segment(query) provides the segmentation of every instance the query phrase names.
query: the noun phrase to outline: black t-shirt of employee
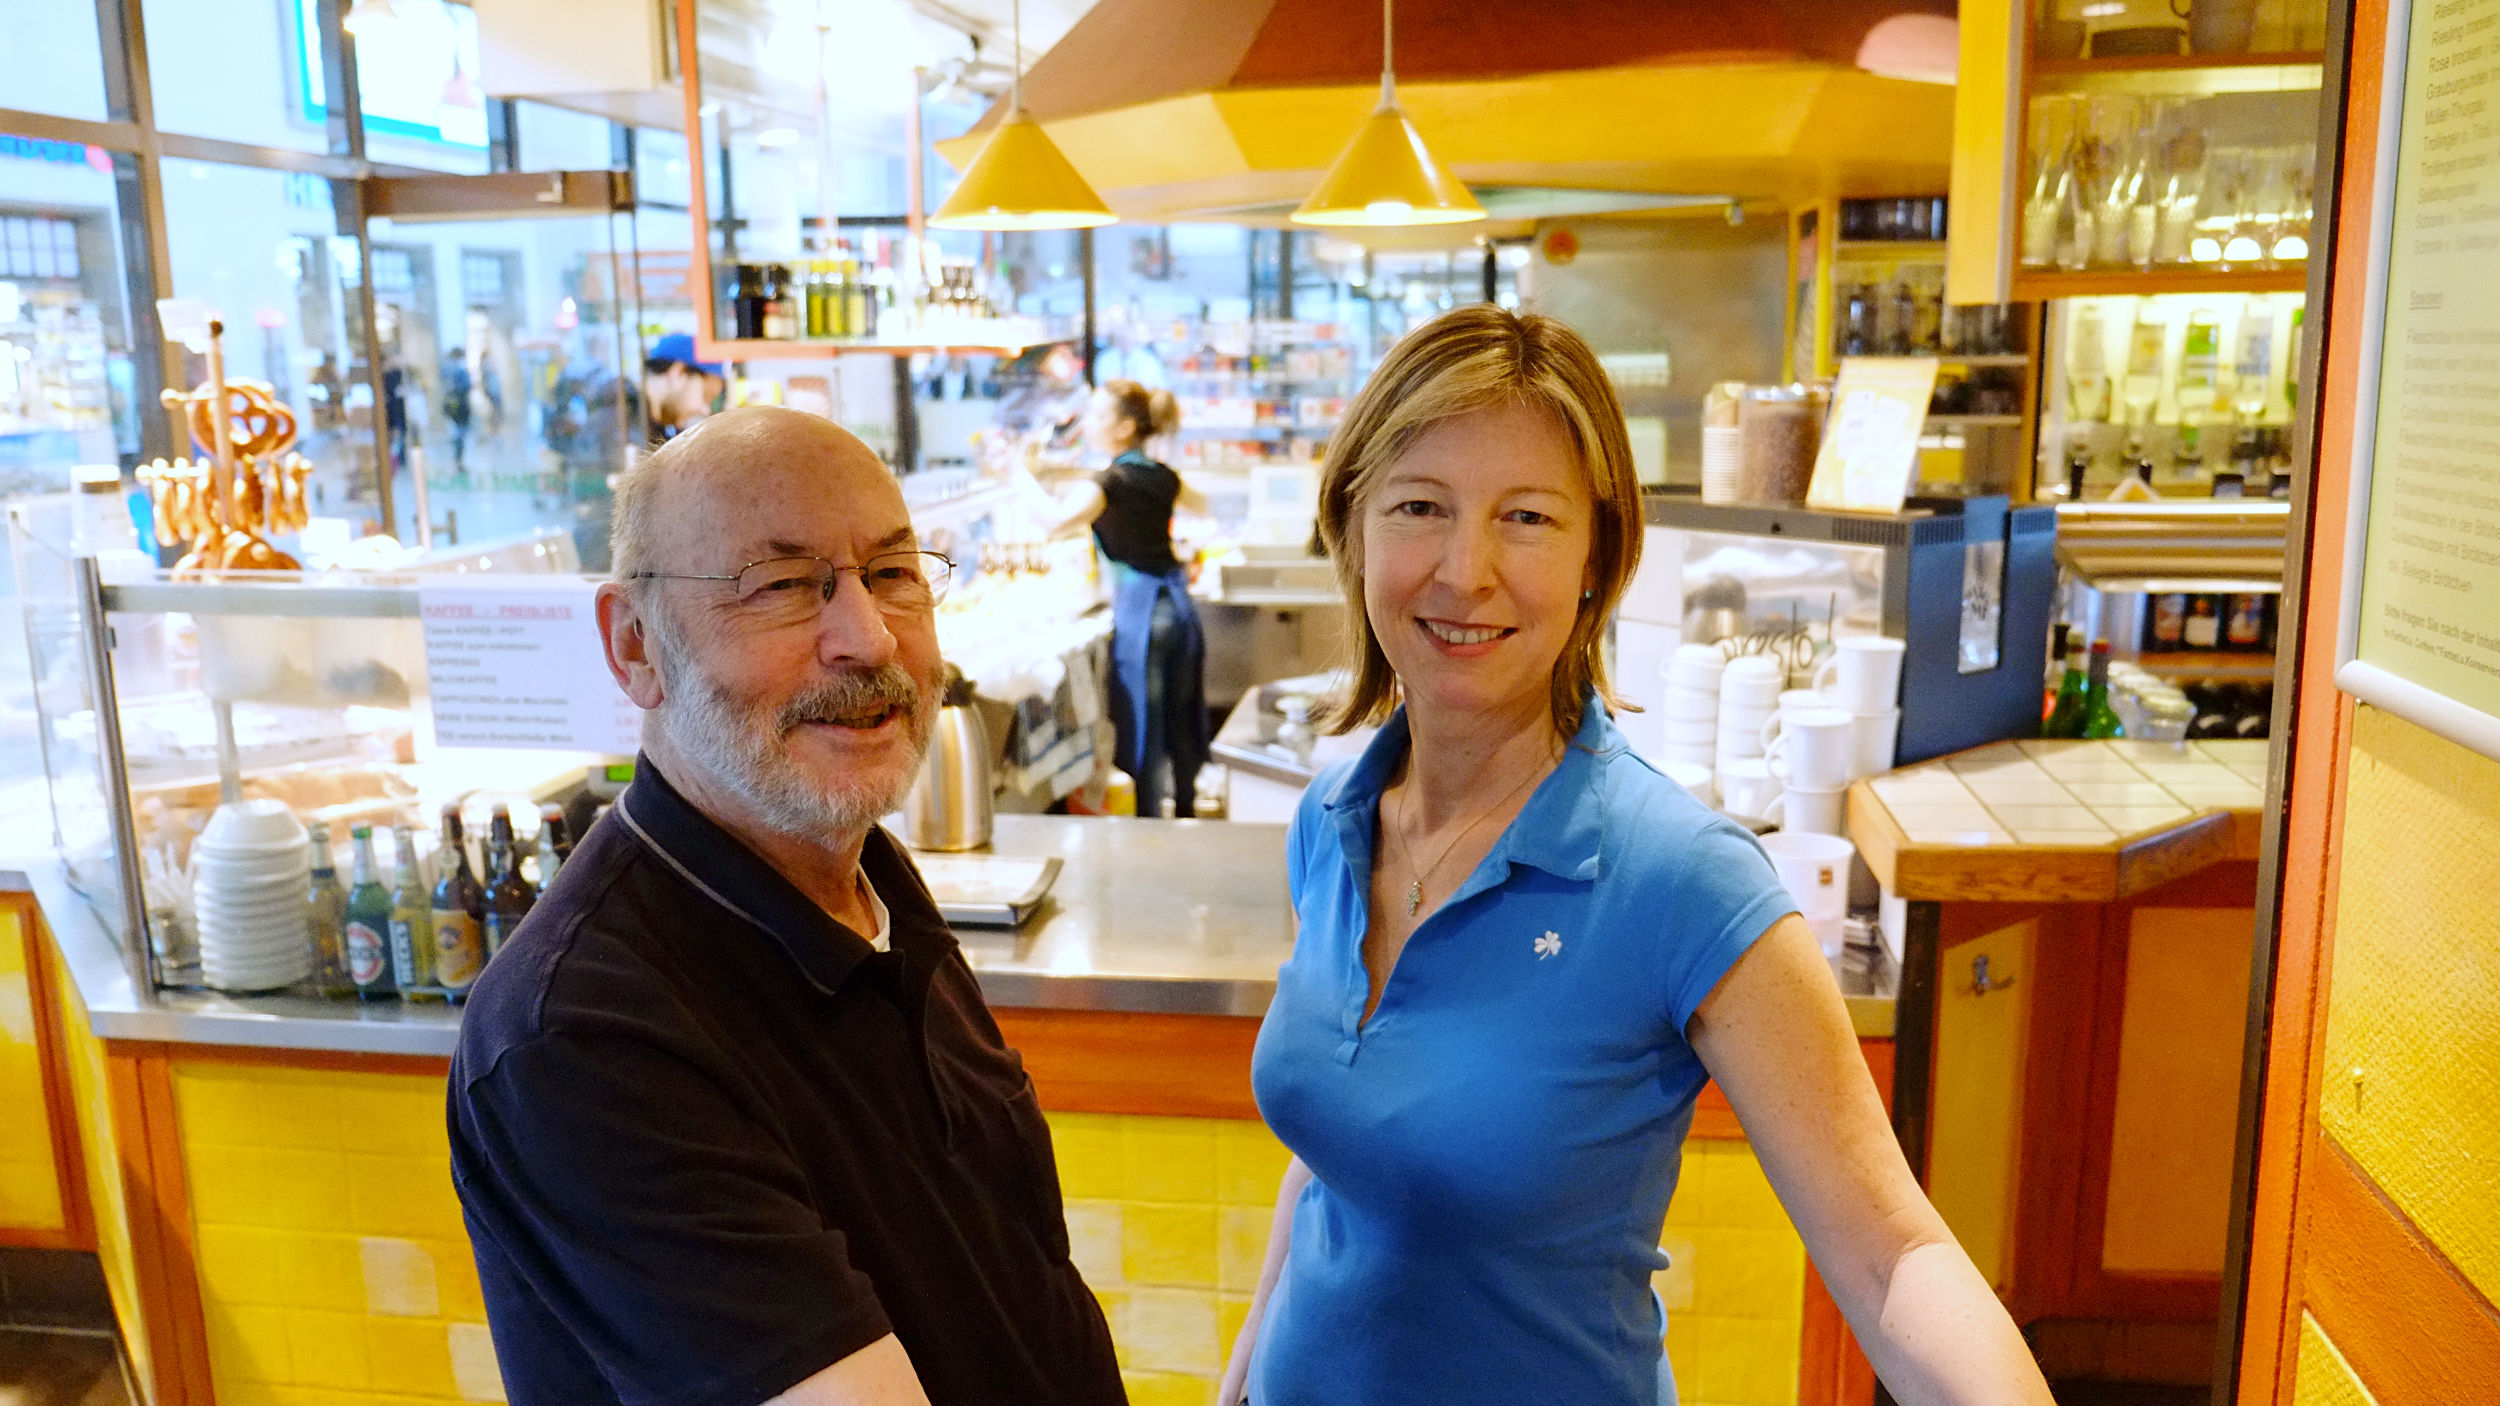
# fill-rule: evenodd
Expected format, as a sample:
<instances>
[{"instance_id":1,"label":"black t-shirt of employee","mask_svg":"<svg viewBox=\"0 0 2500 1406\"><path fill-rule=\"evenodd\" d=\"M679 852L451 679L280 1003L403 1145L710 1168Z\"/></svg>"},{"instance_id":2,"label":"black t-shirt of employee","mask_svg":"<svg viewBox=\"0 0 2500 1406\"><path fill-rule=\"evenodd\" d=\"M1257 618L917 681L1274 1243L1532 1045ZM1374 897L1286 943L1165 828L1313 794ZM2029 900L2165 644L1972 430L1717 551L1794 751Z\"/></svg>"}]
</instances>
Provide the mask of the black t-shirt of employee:
<instances>
[{"instance_id":1,"label":"black t-shirt of employee","mask_svg":"<svg viewBox=\"0 0 2500 1406\"><path fill-rule=\"evenodd\" d=\"M1160 576L1177 569L1180 564L1172 551L1171 522L1181 487L1181 477L1169 467L1132 449L1116 457L1110 466L1094 477L1104 496L1105 508L1094 524L1094 535L1103 556L1145 574Z\"/></svg>"},{"instance_id":2,"label":"black t-shirt of employee","mask_svg":"<svg viewBox=\"0 0 2500 1406\"><path fill-rule=\"evenodd\" d=\"M878 952L681 798L647 759L615 811L587 834L563 872L472 991L448 1092L453 1164L509 1400L517 1406L756 1406L891 1332L900 1340L934 1406L1107 1406L1125 1399L1103 1314L1072 1264L1048 1130L1017 1055L1005 1045L959 948L902 850L880 830L869 835L862 869L891 914L891 952Z\"/></svg>"}]
</instances>

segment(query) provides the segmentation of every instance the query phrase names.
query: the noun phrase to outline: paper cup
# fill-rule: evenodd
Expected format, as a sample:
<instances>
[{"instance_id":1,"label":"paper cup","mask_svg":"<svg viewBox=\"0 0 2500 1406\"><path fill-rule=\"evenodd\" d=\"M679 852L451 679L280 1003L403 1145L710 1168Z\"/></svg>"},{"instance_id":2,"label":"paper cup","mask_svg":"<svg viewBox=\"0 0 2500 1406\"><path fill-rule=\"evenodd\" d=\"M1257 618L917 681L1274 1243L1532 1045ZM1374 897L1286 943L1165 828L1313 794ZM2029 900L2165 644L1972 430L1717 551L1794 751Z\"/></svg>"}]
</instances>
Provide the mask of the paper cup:
<instances>
[{"instance_id":1,"label":"paper cup","mask_svg":"<svg viewBox=\"0 0 2500 1406\"><path fill-rule=\"evenodd\" d=\"M1847 840L1833 835L1785 830L1760 837L1761 845L1806 922L1813 929L1827 959L1840 954L1854 846Z\"/></svg>"}]
</instances>

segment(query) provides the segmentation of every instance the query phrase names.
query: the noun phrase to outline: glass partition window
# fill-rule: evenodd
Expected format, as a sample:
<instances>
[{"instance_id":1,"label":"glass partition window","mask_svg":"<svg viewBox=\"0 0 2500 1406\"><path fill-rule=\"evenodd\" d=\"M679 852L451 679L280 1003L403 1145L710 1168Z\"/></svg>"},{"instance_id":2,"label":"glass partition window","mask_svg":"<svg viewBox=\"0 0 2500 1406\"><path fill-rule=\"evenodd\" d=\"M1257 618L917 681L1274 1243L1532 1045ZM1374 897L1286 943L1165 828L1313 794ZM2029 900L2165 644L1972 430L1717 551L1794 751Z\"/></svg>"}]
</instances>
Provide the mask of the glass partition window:
<instances>
[{"instance_id":1,"label":"glass partition window","mask_svg":"<svg viewBox=\"0 0 2500 1406\"><path fill-rule=\"evenodd\" d=\"M549 526L571 530L582 561L595 571L606 569L609 483L641 441L639 376L644 352L630 216L462 222L372 222L376 322L381 333L398 503L410 519L419 500L418 473L438 546L448 537L466 544L501 541Z\"/></svg>"},{"instance_id":2,"label":"glass partition window","mask_svg":"<svg viewBox=\"0 0 2500 1406\"><path fill-rule=\"evenodd\" d=\"M203 4L193 0L143 0L142 9L155 118L162 130L316 153L329 149L325 116L307 106L321 79L317 32L303 29L311 5L293 0L256 0L239 4Z\"/></svg>"},{"instance_id":3,"label":"glass partition window","mask_svg":"<svg viewBox=\"0 0 2500 1406\"><path fill-rule=\"evenodd\" d=\"M6 95L0 102L18 109L93 120L109 118L96 11L92 5L55 3L51 0L0 0L0 71L8 75Z\"/></svg>"}]
</instances>

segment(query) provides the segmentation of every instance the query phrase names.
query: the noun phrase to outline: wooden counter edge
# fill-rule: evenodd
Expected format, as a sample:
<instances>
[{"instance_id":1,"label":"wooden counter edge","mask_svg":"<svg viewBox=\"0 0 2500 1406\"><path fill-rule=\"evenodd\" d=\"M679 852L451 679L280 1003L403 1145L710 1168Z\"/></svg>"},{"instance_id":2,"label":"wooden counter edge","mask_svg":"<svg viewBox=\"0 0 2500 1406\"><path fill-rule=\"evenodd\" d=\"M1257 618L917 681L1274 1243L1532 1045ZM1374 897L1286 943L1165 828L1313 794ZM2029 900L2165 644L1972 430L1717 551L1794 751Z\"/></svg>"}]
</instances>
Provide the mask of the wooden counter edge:
<instances>
[{"instance_id":1,"label":"wooden counter edge","mask_svg":"<svg viewBox=\"0 0 2500 1406\"><path fill-rule=\"evenodd\" d=\"M2056 902L2110 902L2125 899L2222 860L2254 858L2261 817L2257 811L2211 809L2164 827L2089 846L2005 845L1966 846L1912 843L1865 780L1850 786L1846 805L1849 834L1876 878L1895 896L1917 901Z\"/></svg>"}]
</instances>

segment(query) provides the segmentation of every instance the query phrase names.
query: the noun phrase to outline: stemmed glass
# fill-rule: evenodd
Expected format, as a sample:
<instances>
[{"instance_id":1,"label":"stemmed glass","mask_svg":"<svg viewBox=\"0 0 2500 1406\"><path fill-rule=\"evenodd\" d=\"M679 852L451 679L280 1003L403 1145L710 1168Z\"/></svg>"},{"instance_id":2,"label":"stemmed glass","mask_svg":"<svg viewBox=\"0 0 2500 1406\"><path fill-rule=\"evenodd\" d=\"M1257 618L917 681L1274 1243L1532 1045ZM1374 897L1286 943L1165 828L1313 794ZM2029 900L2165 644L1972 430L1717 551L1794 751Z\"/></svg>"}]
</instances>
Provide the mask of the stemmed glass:
<instances>
[{"instance_id":1,"label":"stemmed glass","mask_svg":"<svg viewBox=\"0 0 2500 1406\"><path fill-rule=\"evenodd\" d=\"M2023 211L2021 264L2031 267L2045 267L2059 261L2067 240L2074 197L2073 147L2075 136L2076 103L2072 99L2048 98L2035 102L2032 114L2030 181Z\"/></svg>"}]
</instances>

